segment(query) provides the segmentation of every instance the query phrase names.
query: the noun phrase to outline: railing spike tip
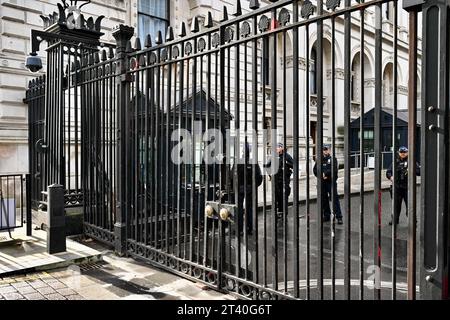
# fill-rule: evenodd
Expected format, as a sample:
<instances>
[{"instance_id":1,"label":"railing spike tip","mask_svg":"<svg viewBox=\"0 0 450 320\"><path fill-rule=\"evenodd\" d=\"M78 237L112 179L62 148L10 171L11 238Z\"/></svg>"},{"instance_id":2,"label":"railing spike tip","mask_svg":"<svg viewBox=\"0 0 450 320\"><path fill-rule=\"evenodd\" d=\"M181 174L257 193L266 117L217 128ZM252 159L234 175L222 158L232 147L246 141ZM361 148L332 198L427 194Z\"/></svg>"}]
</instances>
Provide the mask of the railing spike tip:
<instances>
[{"instance_id":1,"label":"railing spike tip","mask_svg":"<svg viewBox=\"0 0 450 320\"><path fill-rule=\"evenodd\" d=\"M130 53L134 51L133 50L132 46L131 41L127 41L126 50L126 52Z\"/></svg>"},{"instance_id":2,"label":"railing spike tip","mask_svg":"<svg viewBox=\"0 0 450 320\"><path fill-rule=\"evenodd\" d=\"M149 33L146 37L144 45L147 48L151 48L152 46L152 39L150 34Z\"/></svg>"},{"instance_id":3,"label":"railing spike tip","mask_svg":"<svg viewBox=\"0 0 450 320\"><path fill-rule=\"evenodd\" d=\"M157 45L161 45L163 43L162 32L160 31L158 31L155 39L155 44Z\"/></svg>"},{"instance_id":4,"label":"railing spike tip","mask_svg":"<svg viewBox=\"0 0 450 320\"><path fill-rule=\"evenodd\" d=\"M173 41L174 39L174 35L173 28L170 26L168 26L166 36L166 42Z\"/></svg>"},{"instance_id":5,"label":"railing spike tip","mask_svg":"<svg viewBox=\"0 0 450 320\"><path fill-rule=\"evenodd\" d=\"M242 7L241 2L240 0L236 0L235 10L236 11L232 14L237 17L237 16L241 16L242 14Z\"/></svg>"},{"instance_id":6,"label":"railing spike tip","mask_svg":"<svg viewBox=\"0 0 450 320\"><path fill-rule=\"evenodd\" d=\"M196 33L200 31L199 25L199 21L197 16L193 16L195 17L192 20L191 31L192 33Z\"/></svg>"},{"instance_id":7,"label":"railing spike tip","mask_svg":"<svg viewBox=\"0 0 450 320\"><path fill-rule=\"evenodd\" d=\"M223 13L221 22L224 22L229 20L228 14L228 10L226 6L224 6L223 9Z\"/></svg>"},{"instance_id":8,"label":"railing spike tip","mask_svg":"<svg viewBox=\"0 0 450 320\"><path fill-rule=\"evenodd\" d=\"M99 52L98 52L94 54L94 63L98 64L100 61L100 56Z\"/></svg>"},{"instance_id":9,"label":"railing spike tip","mask_svg":"<svg viewBox=\"0 0 450 320\"><path fill-rule=\"evenodd\" d=\"M186 26L185 22L181 22L180 26L179 37L185 37L186 35Z\"/></svg>"},{"instance_id":10,"label":"railing spike tip","mask_svg":"<svg viewBox=\"0 0 450 320\"><path fill-rule=\"evenodd\" d=\"M108 57L111 59L114 58L115 54L114 56L114 51L113 47L109 47L109 53Z\"/></svg>"},{"instance_id":11,"label":"railing spike tip","mask_svg":"<svg viewBox=\"0 0 450 320\"><path fill-rule=\"evenodd\" d=\"M138 36L135 41L135 50L137 50L138 51L142 49L141 42L140 38Z\"/></svg>"},{"instance_id":12,"label":"railing spike tip","mask_svg":"<svg viewBox=\"0 0 450 320\"><path fill-rule=\"evenodd\" d=\"M209 28L213 27L214 23L213 25L213 20L212 13L209 11L208 10L207 16L205 20L204 26L205 28Z\"/></svg>"},{"instance_id":13,"label":"railing spike tip","mask_svg":"<svg viewBox=\"0 0 450 320\"><path fill-rule=\"evenodd\" d=\"M252 10L256 10L260 8L260 4L259 0L250 0L249 7Z\"/></svg>"}]
</instances>

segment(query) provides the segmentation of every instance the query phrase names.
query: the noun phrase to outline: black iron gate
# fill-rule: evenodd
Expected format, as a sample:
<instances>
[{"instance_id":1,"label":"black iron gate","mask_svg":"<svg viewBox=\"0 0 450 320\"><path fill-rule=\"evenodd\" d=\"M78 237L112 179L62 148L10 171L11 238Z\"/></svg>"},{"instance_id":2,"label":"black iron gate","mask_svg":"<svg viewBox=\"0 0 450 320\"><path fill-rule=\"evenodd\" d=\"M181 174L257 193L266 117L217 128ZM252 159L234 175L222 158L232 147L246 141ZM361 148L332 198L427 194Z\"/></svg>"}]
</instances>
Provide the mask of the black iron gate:
<instances>
[{"instance_id":1,"label":"black iron gate","mask_svg":"<svg viewBox=\"0 0 450 320\"><path fill-rule=\"evenodd\" d=\"M29 86L27 92L27 96L24 102L28 104L29 132L29 142L30 150L29 155L30 173L33 177L32 181L33 185L31 188L32 192L31 197L32 205L34 209L38 209L42 199L41 195L41 191L45 191L46 187L42 178L43 161L41 148L44 136L45 112L45 75L29 82Z\"/></svg>"},{"instance_id":2,"label":"black iron gate","mask_svg":"<svg viewBox=\"0 0 450 320\"><path fill-rule=\"evenodd\" d=\"M280 0L261 8L258 1L249 1L249 13L244 14L239 0L230 17L226 6L219 24L208 13L201 28L199 18L193 18L189 35L183 22L175 39L173 28L130 44L135 29L120 24L114 31L115 47L99 43L101 17L97 22L81 17L80 29L68 29L70 14L60 5L58 13L44 19L49 29L33 34L33 52L38 51L39 37L49 42L46 84L44 186L57 181L68 189L82 190L86 234L115 246L117 253L141 259L178 274L249 299L415 299L419 288L416 279L420 277L423 298L447 294L448 206L443 199L448 193L448 176L428 180L419 188L414 174L409 174L407 227L386 224L393 215L400 191L395 185L391 201L382 174L381 116L384 105L383 55L388 53L392 62L393 154L400 147L397 138L399 42L398 1L376 0L361 2ZM439 154L443 164L449 160L444 147L448 140L448 96L442 93L437 103L429 103L431 88L439 72L448 72L448 52L435 51L445 56L446 65L435 66L430 60L423 60L423 101L422 141L422 172L428 173L436 168L427 157ZM417 83L418 15L422 4L405 1L409 16L409 172L416 172ZM350 122L355 116L360 118L360 159L365 156L366 139L373 139L375 170L369 171L363 166L356 171L351 169ZM372 105L366 105L366 81L353 81L367 77L365 48L368 38L374 43ZM327 144L343 166L342 173L319 165L313 171L314 163ZM374 107L373 137L365 136L364 114L367 108ZM343 200L343 226L336 205L329 223L326 207L340 196ZM339 177L338 189L321 182L323 175L333 181ZM424 242L440 239L431 256ZM434 208L435 199L426 192L437 188L440 208ZM382 12L387 4L393 18L386 25ZM75 182L70 179L72 150L75 155ZM421 265L437 255L444 258L438 264ZM424 260L417 259L416 244L422 248ZM354 91L359 91L359 109L355 110ZM420 198L422 215L416 215L416 203ZM438 212L434 221L427 215L428 209ZM277 154L288 147L292 148L292 162L286 152ZM423 39L433 36L425 24ZM353 64L358 53L359 68L353 70ZM440 29L443 43L447 40L447 32ZM437 0L443 11L449 5ZM445 90L447 84L443 79L439 90ZM341 117L343 121L342 129L336 126ZM427 14L436 14L431 8Z\"/></svg>"}]
</instances>

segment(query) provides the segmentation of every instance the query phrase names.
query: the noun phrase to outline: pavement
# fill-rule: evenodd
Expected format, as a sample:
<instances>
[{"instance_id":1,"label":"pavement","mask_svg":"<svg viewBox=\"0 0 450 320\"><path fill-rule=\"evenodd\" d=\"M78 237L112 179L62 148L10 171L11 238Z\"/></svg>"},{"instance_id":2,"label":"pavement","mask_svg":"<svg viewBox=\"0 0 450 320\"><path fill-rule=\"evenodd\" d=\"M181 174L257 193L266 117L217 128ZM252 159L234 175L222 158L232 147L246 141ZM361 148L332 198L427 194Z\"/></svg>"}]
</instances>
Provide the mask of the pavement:
<instances>
[{"instance_id":1,"label":"pavement","mask_svg":"<svg viewBox=\"0 0 450 320\"><path fill-rule=\"evenodd\" d=\"M79 264L101 260L101 253L94 249L90 248L70 239L66 240L66 251L58 254L51 255L47 253L47 232L40 230L33 230L30 237L26 236L26 226L15 229L12 233L12 239L8 237L4 237L3 241L0 241L0 277L17 274L64 267L74 264ZM1 232L6 236L8 232Z\"/></svg>"},{"instance_id":2,"label":"pavement","mask_svg":"<svg viewBox=\"0 0 450 320\"><path fill-rule=\"evenodd\" d=\"M15 240L0 241L0 300L156 300L234 300L233 296L220 293L182 278L129 258L117 257L112 251L100 244L88 239L79 238L67 239L67 252L50 256L46 253L45 240L46 233L41 230L33 230L33 237L24 237L25 228L15 230L12 235Z\"/></svg>"}]
</instances>

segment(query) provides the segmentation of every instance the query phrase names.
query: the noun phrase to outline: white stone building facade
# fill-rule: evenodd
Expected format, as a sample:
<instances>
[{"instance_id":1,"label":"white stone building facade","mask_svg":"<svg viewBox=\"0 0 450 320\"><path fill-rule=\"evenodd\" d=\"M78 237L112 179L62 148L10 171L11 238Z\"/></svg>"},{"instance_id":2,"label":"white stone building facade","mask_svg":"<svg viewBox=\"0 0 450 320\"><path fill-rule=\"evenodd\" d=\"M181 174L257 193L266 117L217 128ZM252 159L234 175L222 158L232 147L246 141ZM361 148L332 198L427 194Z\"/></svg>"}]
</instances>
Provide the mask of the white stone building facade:
<instances>
[{"instance_id":1,"label":"white stone building facade","mask_svg":"<svg viewBox=\"0 0 450 320\"><path fill-rule=\"evenodd\" d=\"M0 173L24 173L28 171L27 105L23 103L27 82L37 76L25 69L24 62L30 50L30 29L42 29L41 14L47 14L57 10L56 6L57 0L0 0L0 129ZM197 16L202 20L211 12L216 23L221 19L224 4L232 11L235 1L201 0L94 0L82 9L87 15L95 17L101 15L107 16L102 24L105 35L102 40L106 42L114 42L111 32L114 26L121 24L132 25L136 30L136 34L142 38L148 33L152 33L171 24L177 32L179 25L183 21L190 25L193 16ZM324 24L324 93L325 103L324 128L325 142L329 142L331 135L331 81L335 80L336 92L336 118L337 154L341 154L343 149L344 103L344 26L342 18L336 18L335 76L331 71L331 24L328 19ZM365 111L373 109L375 100L374 90L375 78L375 41L374 37L375 13L373 7L365 11L365 40L364 51L365 79L359 79L360 47L359 30L360 12L352 13L351 63L352 67L352 119L359 117L360 95L360 83L364 80ZM305 47L306 35L302 28L299 34L299 53L300 64L299 77L300 109L298 122L300 131L300 156L303 160L306 155L306 118L303 106L309 96L312 107L310 128L314 128L317 117L313 108L316 101L313 89L306 91L306 51L312 57L317 36L316 27L312 24L309 31L309 48ZM383 85L383 108L392 108L393 98L393 29L392 6L383 5L383 49L382 63ZM398 105L399 109L407 109L408 59L408 17L406 11L401 10L401 1L398 1ZM287 34L286 61L284 61L281 46L278 50L277 69L281 71L286 63L287 78L292 77L292 31ZM282 99L278 99L277 109L280 117L282 108L287 109L287 146L292 148L292 95L288 95L284 106ZM282 73L278 72L277 88L278 94L282 91ZM248 1L242 0L242 8L244 13L249 11ZM310 61L310 72L314 69L314 62ZM312 147L314 144L314 137L309 137ZM242 80L241 90L244 96L244 85ZM44 57L46 52L40 52L39 56ZM419 86L421 67L419 62ZM261 1L263 6L270 1ZM419 61L422 55L419 50ZM279 117L278 123L283 123Z\"/></svg>"}]
</instances>

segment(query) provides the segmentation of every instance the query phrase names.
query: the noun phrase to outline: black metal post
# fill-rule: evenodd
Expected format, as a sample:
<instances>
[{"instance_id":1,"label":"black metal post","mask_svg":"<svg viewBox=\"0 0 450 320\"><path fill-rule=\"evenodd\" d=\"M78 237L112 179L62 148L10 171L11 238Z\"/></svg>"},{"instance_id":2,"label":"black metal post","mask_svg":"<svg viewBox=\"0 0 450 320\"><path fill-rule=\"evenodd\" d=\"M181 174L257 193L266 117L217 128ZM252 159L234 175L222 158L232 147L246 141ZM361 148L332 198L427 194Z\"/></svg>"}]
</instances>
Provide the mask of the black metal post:
<instances>
[{"instance_id":1,"label":"black metal post","mask_svg":"<svg viewBox=\"0 0 450 320\"><path fill-rule=\"evenodd\" d=\"M129 91L129 84L130 80L126 73L128 64L127 58L126 47L128 42L134 34L134 28L123 25L119 25L113 32L113 35L116 40L117 45L116 54L117 61L116 72L117 94L118 98L117 113L117 155L116 176L117 182L116 199L117 203L116 212L116 221L114 226L115 238L115 249L117 254L122 256L126 254L126 249L127 227L126 220L128 207L127 190L127 180L126 167L132 164L127 162L127 154L126 147L128 134L126 117Z\"/></svg>"},{"instance_id":2,"label":"black metal post","mask_svg":"<svg viewBox=\"0 0 450 320\"><path fill-rule=\"evenodd\" d=\"M421 154L422 171L421 208L421 229L420 236L421 252L420 289L422 299L448 299L448 256L449 246L448 242L449 222L448 216L450 204L448 200L449 194L449 124L449 53L449 18L450 0L428 0L423 5L423 58L422 79L423 77L422 120L421 139L422 143Z\"/></svg>"},{"instance_id":3,"label":"black metal post","mask_svg":"<svg viewBox=\"0 0 450 320\"><path fill-rule=\"evenodd\" d=\"M31 183L32 179L31 178L31 174L26 174L25 178L26 188L26 235L28 236L32 236L32 219L31 196L32 198L31 191Z\"/></svg>"},{"instance_id":4,"label":"black metal post","mask_svg":"<svg viewBox=\"0 0 450 320\"><path fill-rule=\"evenodd\" d=\"M64 188L62 185L54 184L48 187L48 218L47 223L48 227L47 232L47 250L49 254L54 254L64 252L66 251L66 231L65 220L64 197Z\"/></svg>"}]
</instances>

